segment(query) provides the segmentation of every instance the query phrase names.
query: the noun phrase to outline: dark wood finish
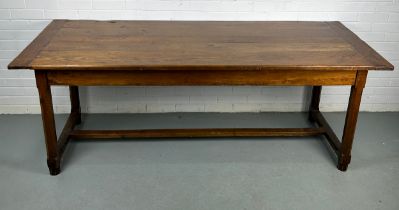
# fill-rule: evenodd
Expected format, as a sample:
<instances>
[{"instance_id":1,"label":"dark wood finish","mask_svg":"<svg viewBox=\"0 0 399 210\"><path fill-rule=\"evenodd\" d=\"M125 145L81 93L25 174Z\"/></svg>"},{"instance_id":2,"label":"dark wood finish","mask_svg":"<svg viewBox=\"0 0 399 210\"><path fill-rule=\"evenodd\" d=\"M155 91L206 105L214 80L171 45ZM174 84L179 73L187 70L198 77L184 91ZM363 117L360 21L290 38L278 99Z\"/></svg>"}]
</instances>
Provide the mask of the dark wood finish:
<instances>
[{"instance_id":1,"label":"dark wood finish","mask_svg":"<svg viewBox=\"0 0 399 210\"><path fill-rule=\"evenodd\" d=\"M328 123L320 111L316 110L317 111L311 111L310 114L311 115L313 120L322 128L326 131L325 132L324 134L327 140L331 147L338 156L340 154L341 144L340 140L339 139L335 134L333 130Z\"/></svg>"},{"instance_id":2,"label":"dark wood finish","mask_svg":"<svg viewBox=\"0 0 399 210\"><path fill-rule=\"evenodd\" d=\"M324 135L337 156L339 170L346 171L351 158L351 151L362 92L365 85L368 70L392 70L393 66L375 51L339 22L202 22L182 21L178 22L158 21L83 21L55 20L16 58L9 65L9 69L34 69L40 98L49 170L52 175L60 173L61 161L70 139L149 138L212 137L238 137L303 136ZM313 86L312 94L309 110L309 119L315 123L315 127L309 128L230 128L178 129L122 130L78 130L75 126L81 122L81 113L78 87L91 85L304 85ZM319 110L321 91L323 85L352 85L343 134L342 144ZM68 85L70 91L71 113L57 142L50 85Z\"/></svg>"},{"instance_id":3,"label":"dark wood finish","mask_svg":"<svg viewBox=\"0 0 399 210\"><path fill-rule=\"evenodd\" d=\"M57 148L59 152L60 159L61 159L65 150L67 145L68 145L70 138L70 134L73 130L76 125L79 124L80 116L81 115L77 112L72 112L69 116L65 125L59 137L58 141Z\"/></svg>"},{"instance_id":4,"label":"dark wood finish","mask_svg":"<svg viewBox=\"0 0 399 210\"><path fill-rule=\"evenodd\" d=\"M137 70L210 70L214 71L223 70L313 70L354 70L393 69L393 66L339 22L263 21L250 22L214 21L106 21L78 20L55 20L43 32L25 51L35 53L24 53L19 56L9 65L10 69L25 68L39 70L126 70L130 71Z\"/></svg>"},{"instance_id":5,"label":"dark wood finish","mask_svg":"<svg viewBox=\"0 0 399 210\"><path fill-rule=\"evenodd\" d=\"M71 132L70 136L75 139L95 139L130 138L179 138L188 137L192 138L207 137L269 137L282 136L286 137L299 136L312 136L319 135L324 133L324 129L320 128L261 128L257 129L253 128L210 128L208 129L159 129L137 130L75 130Z\"/></svg>"},{"instance_id":6,"label":"dark wood finish","mask_svg":"<svg viewBox=\"0 0 399 210\"><path fill-rule=\"evenodd\" d=\"M41 72L35 71L36 81L40 99L41 108L43 125L47 152L47 162L51 175L56 175L60 173L60 160L59 151L57 145L57 137L54 116L51 91L50 86L48 82L46 72Z\"/></svg>"},{"instance_id":7,"label":"dark wood finish","mask_svg":"<svg viewBox=\"0 0 399 210\"><path fill-rule=\"evenodd\" d=\"M299 71L287 71L213 71L133 71L129 72L125 71L81 71L77 72L71 71L49 71L48 74L49 81L51 85L74 85L79 86L92 85L323 85L353 85L356 75L356 71Z\"/></svg>"},{"instance_id":8,"label":"dark wood finish","mask_svg":"<svg viewBox=\"0 0 399 210\"><path fill-rule=\"evenodd\" d=\"M71 113L76 113L77 116L76 123L79 124L81 123L81 111L80 104L79 91L77 86L69 86L70 93L71 109Z\"/></svg>"},{"instance_id":9,"label":"dark wood finish","mask_svg":"<svg viewBox=\"0 0 399 210\"><path fill-rule=\"evenodd\" d=\"M313 122L315 121L313 117L313 112L319 111L319 107L321 95L321 92L322 86L313 86L312 90L312 94L309 109L309 119L312 123Z\"/></svg>"},{"instance_id":10,"label":"dark wood finish","mask_svg":"<svg viewBox=\"0 0 399 210\"><path fill-rule=\"evenodd\" d=\"M361 100L362 93L365 86L367 75L367 71L358 71L355 84L351 86L351 91L347 111L344 128L340 153L338 165L338 169L343 171L347 170L348 165L351 159L351 151L356 127L358 114Z\"/></svg>"}]
</instances>

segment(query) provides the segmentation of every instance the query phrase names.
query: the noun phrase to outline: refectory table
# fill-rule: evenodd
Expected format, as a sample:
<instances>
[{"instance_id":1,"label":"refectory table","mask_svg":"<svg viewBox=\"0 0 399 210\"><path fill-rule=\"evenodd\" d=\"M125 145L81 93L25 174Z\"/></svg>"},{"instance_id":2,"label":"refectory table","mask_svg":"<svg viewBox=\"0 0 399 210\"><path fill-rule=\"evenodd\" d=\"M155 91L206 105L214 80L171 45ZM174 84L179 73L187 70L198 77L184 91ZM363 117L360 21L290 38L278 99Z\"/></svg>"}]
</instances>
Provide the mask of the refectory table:
<instances>
[{"instance_id":1,"label":"refectory table","mask_svg":"<svg viewBox=\"0 0 399 210\"><path fill-rule=\"evenodd\" d=\"M267 22L181 21L102 21L80 20L54 20L9 64L8 69L34 69L39 94L47 153L47 161L51 176L59 174L62 157L70 139L146 138L179 137L257 137L280 136L303 136L324 135L337 157L339 170L345 171L351 159L351 151L362 92L366 82L368 70L393 70L393 66L374 50L339 22ZM101 86L144 85L160 86L179 85L262 85L309 86L313 87L309 110L309 120L315 123L313 128L248 128L166 129L130 130L79 130L74 127L81 122L81 116L78 86ZM322 85L347 85L351 87L342 140L338 138L319 110L321 89ZM51 89L52 84L70 86L71 113L58 139L56 134Z\"/></svg>"}]
</instances>

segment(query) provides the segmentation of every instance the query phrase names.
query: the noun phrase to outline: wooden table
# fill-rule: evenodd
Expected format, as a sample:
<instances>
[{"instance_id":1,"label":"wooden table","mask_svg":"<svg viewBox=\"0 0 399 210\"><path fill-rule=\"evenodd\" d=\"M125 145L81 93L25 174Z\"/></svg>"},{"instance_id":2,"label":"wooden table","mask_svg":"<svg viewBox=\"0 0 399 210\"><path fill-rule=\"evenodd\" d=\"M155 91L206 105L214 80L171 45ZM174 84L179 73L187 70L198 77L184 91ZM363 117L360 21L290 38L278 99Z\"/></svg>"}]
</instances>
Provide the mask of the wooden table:
<instances>
[{"instance_id":1,"label":"wooden table","mask_svg":"<svg viewBox=\"0 0 399 210\"><path fill-rule=\"evenodd\" d=\"M393 70L393 66L375 51L339 22L252 22L132 21L53 20L43 31L19 56L9 64L8 69L34 69L39 92L47 154L47 161L51 176L59 174L61 161L66 147L70 139L146 138L173 137L254 137L283 136L303 136L324 135L338 159L338 170L346 171L351 158L351 151L362 92L365 85L368 70ZM78 86L97 86L99 85L157 85L161 86L174 85L270 85L313 86L312 96L309 109L309 119L315 126L311 128L240 128L178 129L121 130L78 130L74 127L81 122L81 116ZM319 110L321 89L322 85L350 85L351 89L342 141L335 134ZM70 90L71 113L62 132L57 139L50 85L68 85Z\"/></svg>"}]
</instances>

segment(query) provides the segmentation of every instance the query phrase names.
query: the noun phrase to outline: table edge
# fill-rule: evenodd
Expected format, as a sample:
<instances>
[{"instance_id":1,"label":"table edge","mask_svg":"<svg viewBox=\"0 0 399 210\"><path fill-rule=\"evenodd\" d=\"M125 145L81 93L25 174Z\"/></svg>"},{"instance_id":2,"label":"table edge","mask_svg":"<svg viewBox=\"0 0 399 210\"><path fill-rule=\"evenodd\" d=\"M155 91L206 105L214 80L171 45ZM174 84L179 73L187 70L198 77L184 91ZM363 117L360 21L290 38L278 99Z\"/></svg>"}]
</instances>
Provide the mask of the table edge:
<instances>
[{"instance_id":1,"label":"table edge","mask_svg":"<svg viewBox=\"0 0 399 210\"><path fill-rule=\"evenodd\" d=\"M353 32L345 26L342 22L338 21L328 21L330 22L326 22L333 30L335 32L341 37L355 48L357 52L361 55L367 60L373 63L376 68L375 70L382 70L379 68L383 67L386 70L394 70L394 66L380 54L364 41ZM372 56L373 60L368 59Z\"/></svg>"},{"instance_id":2,"label":"table edge","mask_svg":"<svg viewBox=\"0 0 399 210\"><path fill-rule=\"evenodd\" d=\"M118 66L113 65L107 66L106 65L100 66L83 66L81 65L64 67L66 66L55 66L57 65L45 66L41 65L39 66L32 66L31 70L44 71L81 71L85 70L98 71L188 71L186 70L195 71L239 71L277 71L288 70L286 71L295 70L320 71L325 71L329 70L336 71L346 71L361 70L365 71L372 70L388 71L393 70L393 65L392 67L382 66L295 66L289 65L285 66L283 65L279 66L257 65L170 65L172 66L164 65L156 65L130 66L132 65L122 66L124 65Z\"/></svg>"},{"instance_id":3,"label":"table edge","mask_svg":"<svg viewBox=\"0 0 399 210\"><path fill-rule=\"evenodd\" d=\"M67 21L68 20L52 20L30 44L26 47L24 49L8 66L8 69L32 69L31 63L41 51L51 40L58 31Z\"/></svg>"}]
</instances>

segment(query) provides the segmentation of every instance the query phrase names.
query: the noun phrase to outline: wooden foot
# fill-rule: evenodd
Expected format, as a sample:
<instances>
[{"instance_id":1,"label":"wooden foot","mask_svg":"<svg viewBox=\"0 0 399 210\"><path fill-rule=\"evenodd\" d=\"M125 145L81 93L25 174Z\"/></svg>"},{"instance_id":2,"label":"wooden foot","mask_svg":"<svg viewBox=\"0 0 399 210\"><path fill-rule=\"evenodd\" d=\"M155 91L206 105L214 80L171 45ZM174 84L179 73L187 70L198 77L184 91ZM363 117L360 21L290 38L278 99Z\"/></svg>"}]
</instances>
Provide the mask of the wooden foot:
<instances>
[{"instance_id":1,"label":"wooden foot","mask_svg":"<svg viewBox=\"0 0 399 210\"><path fill-rule=\"evenodd\" d=\"M50 175L55 176L59 174L60 174L61 171L60 166L60 160L58 159L49 159L48 158L47 163L49 169Z\"/></svg>"},{"instance_id":2,"label":"wooden foot","mask_svg":"<svg viewBox=\"0 0 399 210\"><path fill-rule=\"evenodd\" d=\"M338 159L338 163L337 168L341 171L346 171L351 160L351 156L349 155L350 156L341 155Z\"/></svg>"}]
</instances>

